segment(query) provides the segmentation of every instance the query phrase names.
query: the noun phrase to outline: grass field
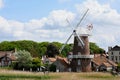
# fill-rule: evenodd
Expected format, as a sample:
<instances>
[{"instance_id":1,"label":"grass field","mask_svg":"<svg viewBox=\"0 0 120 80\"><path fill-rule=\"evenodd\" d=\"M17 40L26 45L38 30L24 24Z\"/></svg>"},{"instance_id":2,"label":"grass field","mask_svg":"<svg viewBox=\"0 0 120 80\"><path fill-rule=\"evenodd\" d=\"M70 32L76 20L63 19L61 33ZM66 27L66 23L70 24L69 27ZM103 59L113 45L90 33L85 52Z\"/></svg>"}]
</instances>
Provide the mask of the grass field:
<instances>
[{"instance_id":1,"label":"grass field","mask_svg":"<svg viewBox=\"0 0 120 80\"><path fill-rule=\"evenodd\" d=\"M27 72L19 71L5 70L0 70L0 80L120 80L120 77L118 76L114 76L109 73L94 72L86 73L67 73L69 72L61 73L51 73L44 75L44 73L40 72Z\"/></svg>"}]
</instances>

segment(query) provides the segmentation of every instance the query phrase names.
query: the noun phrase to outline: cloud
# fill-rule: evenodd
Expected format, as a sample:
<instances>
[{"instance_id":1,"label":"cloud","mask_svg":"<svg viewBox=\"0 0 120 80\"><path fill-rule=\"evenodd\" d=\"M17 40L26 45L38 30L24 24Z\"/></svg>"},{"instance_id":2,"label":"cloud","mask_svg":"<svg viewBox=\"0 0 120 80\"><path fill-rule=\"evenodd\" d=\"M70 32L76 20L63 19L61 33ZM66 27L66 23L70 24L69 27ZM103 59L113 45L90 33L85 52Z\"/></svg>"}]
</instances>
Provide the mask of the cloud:
<instances>
[{"instance_id":1,"label":"cloud","mask_svg":"<svg viewBox=\"0 0 120 80\"><path fill-rule=\"evenodd\" d=\"M75 14L69 11L66 11L66 10L56 10L56 11L52 11L49 16L48 19L49 19L49 21L51 21L52 22L52 24L55 24L62 27L67 26L68 24L66 21L67 18L69 18L69 20L74 20L75 17ZM49 24L49 23L48 23ZM51 24L51 23L50 24Z\"/></svg>"},{"instance_id":2,"label":"cloud","mask_svg":"<svg viewBox=\"0 0 120 80\"><path fill-rule=\"evenodd\" d=\"M3 8L4 6L3 0L0 0L0 8Z\"/></svg>"},{"instance_id":3,"label":"cloud","mask_svg":"<svg viewBox=\"0 0 120 80\"><path fill-rule=\"evenodd\" d=\"M22 22L14 20L8 20L3 17L0 16L0 30L1 28L2 32L0 32L0 34L3 34L1 35L0 36L2 39L4 34L4 36L7 36L3 38L11 37L12 38L8 38L12 40L15 39L15 40L28 39L38 41L54 41L62 39L61 42L63 39L61 38L64 38L67 33L65 30L68 30L64 28L69 25L68 24L66 21L66 18L68 18L68 16L71 21L74 20L75 16L75 14L71 12L64 10L53 10L55 11L51 11L49 15L47 16L49 17L44 17L40 19L34 19L30 20L27 22Z\"/></svg>"},{"instance_id":4,"label":"cloud","mask_svg":"<svg viewBox=\"0 0 120 80\"><path fill-rule=\"evenodd\" d=\"M117 34L120 34L120 26L119 28L120 24L119 22L120 18L120 14L117 11L117 10L111 8L109 4L101 4L96 0L88 0L86 1L85 1L81 4L77 4L75 5L78 12L80 14L86 10L88 8L90 9L87 17L87 21L92 22L94 27L92 28L94 28L93 35L90 40L97 43L99 45L104 48L107 48L107 46L110 46L114 44L114 45L119 44L117 41L118 38L120 41L120 35ZM81 9L82 8L84 9Z\"/></svg>"},{"instance_id":5,"label":"cloud","mask_svg":"<svg viewBox=\"0 0 120 80\"><path fill-rule=\"evenodd\" d=\"M117 11L117 10L111 8L111 7L108 3L106 4L101 4L96 0L86 0L81 3L77 3L76 5L75 3L76 13L66 10L54 10L49 13L48 16L46 16L40 19L32 19L27 22L22 22L14 20L8 20L1 16L0 17L0 30L1 28L0 37L1 37L0 41L6 39L12 40L27 39L38 41L56 41L65 42L69 36L72 32L70 25L67 23L66 19L69 19L70 23L73 25L77 24L79 16L82 16L87 8L89 8L90 9L86 17L80 26L87 27L85 26L89 24L87 23L92 23L93 25L92 37L91 35L90 40L92 42L93 42L97 43L99 46L105 49L109 46L119 44L120 42L120 26L119 19L120 21L120 15ZM69 41L72 42L73 40ZM0 0L1 1L3 0ZM84 29L83 30L84 32Z\"/></svg>"}]
</instances>

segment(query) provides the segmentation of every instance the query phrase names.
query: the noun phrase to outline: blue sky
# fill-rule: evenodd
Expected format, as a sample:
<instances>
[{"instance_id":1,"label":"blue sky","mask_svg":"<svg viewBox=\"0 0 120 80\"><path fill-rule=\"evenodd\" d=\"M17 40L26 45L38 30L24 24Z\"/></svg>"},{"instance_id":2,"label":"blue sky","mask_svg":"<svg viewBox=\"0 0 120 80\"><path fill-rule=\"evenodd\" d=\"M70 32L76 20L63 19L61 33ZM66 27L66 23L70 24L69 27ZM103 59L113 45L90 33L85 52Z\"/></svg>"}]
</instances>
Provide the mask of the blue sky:
<instances>
[{"instance_id":1,"label":"blue sky","mask_svg":"<svg viewBox=\"0 0 120 80\"><path fill-rule=\"evenodd\" d=\"M120 5L120 0L0 0L0 30L1 28L0 35L0 41L4 41L5 40L9 41L14 40L24 40L24 39L28 40L32 40L40 42L45 41L51 41L49 42L56 41L62 42L64 43L69 36L72 31L72 29L75 27L71 27L66 21L66 17L70 22L72 26L75 26L78 22L81 17L88 7L90 9L87 15L80 26L84 27L85 29L86 25L87 25L92 23L94 28L93 28L92 32L92 36L90 36L90 41L93 42L97 43L99 46L107 50L108 45L109 46L120 45L120 21L120 10L119 3ZM72 42L73 42L73 38L69 41Z\"/></svg>"}]
</instances>

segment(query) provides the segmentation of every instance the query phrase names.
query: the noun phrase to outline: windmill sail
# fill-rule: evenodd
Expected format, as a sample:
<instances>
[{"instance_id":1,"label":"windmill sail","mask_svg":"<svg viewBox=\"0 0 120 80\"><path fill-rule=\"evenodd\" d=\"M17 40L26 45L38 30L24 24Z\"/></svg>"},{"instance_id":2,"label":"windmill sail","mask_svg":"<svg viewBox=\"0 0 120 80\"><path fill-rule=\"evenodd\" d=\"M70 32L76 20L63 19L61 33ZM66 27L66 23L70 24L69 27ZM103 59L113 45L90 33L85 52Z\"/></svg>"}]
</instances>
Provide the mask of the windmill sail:
<instances>
[{"instance_id":1,"label":"windmill sail","mask_svg":"<svg viewBox=\"0 0 120 80\"><path fill-rule=\"evenodd\" d=\"M59 51L61 53L64 48L72 36L74 34L72 33L64 44Z\"/></svg>"},{"instance_id":2,"label":"windmill sail","mask_svg":"<svg viewBox=\"0 0 120 80\"><path fill-rule=\"evenodd\" d=\"M65 43L61 48L59 51L61 53L64 48L72 36L72 35L77 36L78 43L83 47L84 47L84 43L81 38L80 38L76 32L76 30L81 23L84 18L86 15L89 9L87 9L87 10L82 17L78 23L70 36ZM70 25L69 21L66 19L67 23Z\"/></svg>"},{"instance_id":3,"label":"windmill sail","mask_svg":"<svg viewBox=\"0 0 120 80\"><path fill-rule=\"evenodd\" d=\"M85 44L84 43L82 39L81 40L80 35L79 37L77 33L75 33L75 34L77 38L77 40L80 46L83 48Z\"/></svg>"},{"instance_id":4,"label":"windmill sail","mask_svg":"<svg viewBox=\"0 0 120 80\"><path fill-rule=\"evenodd\" d=\"M86 15L89 10L88 8L87 10L82 17L76 26L75 29L76 30L79 26Z\"/></svg>"}]
</instances>

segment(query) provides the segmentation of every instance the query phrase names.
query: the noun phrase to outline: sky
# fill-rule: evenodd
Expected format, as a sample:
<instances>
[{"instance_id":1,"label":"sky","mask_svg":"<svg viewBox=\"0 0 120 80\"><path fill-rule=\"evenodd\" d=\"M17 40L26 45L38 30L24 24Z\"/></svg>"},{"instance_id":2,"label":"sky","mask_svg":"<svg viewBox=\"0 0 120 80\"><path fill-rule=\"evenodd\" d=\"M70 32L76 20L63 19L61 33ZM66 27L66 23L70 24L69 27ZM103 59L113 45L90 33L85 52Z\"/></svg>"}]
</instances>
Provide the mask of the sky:
<instances>
[{"instance_id":1,"label":"sky","mask_svg":"<svg viewBox=\"0 0 120 80\"><path fill-rule=\"evenodd\" d=\"M60 42L64 43L70 35L77 24L87 9L89 8L89 10L87 14L79 26L79 27L86 28L88 24L92 24L93 28L91 32L91 36L89 37L89 41L95 43L102 48L106 50L107 50L108 46L110 46L114 47L115 45L119 45L120 47L120 10L119 3L120 5L120 0L0 0L0 42L5 41L25 40L31 40L39 42L47 41L51 42L55 41L56 42ZM73 36L71 40L70 38L69 44L73 42ZM69 23L65 20L68 19ZM78 31L80 31L80 28L78 28Z\"/></svg>"}]
</instances>

